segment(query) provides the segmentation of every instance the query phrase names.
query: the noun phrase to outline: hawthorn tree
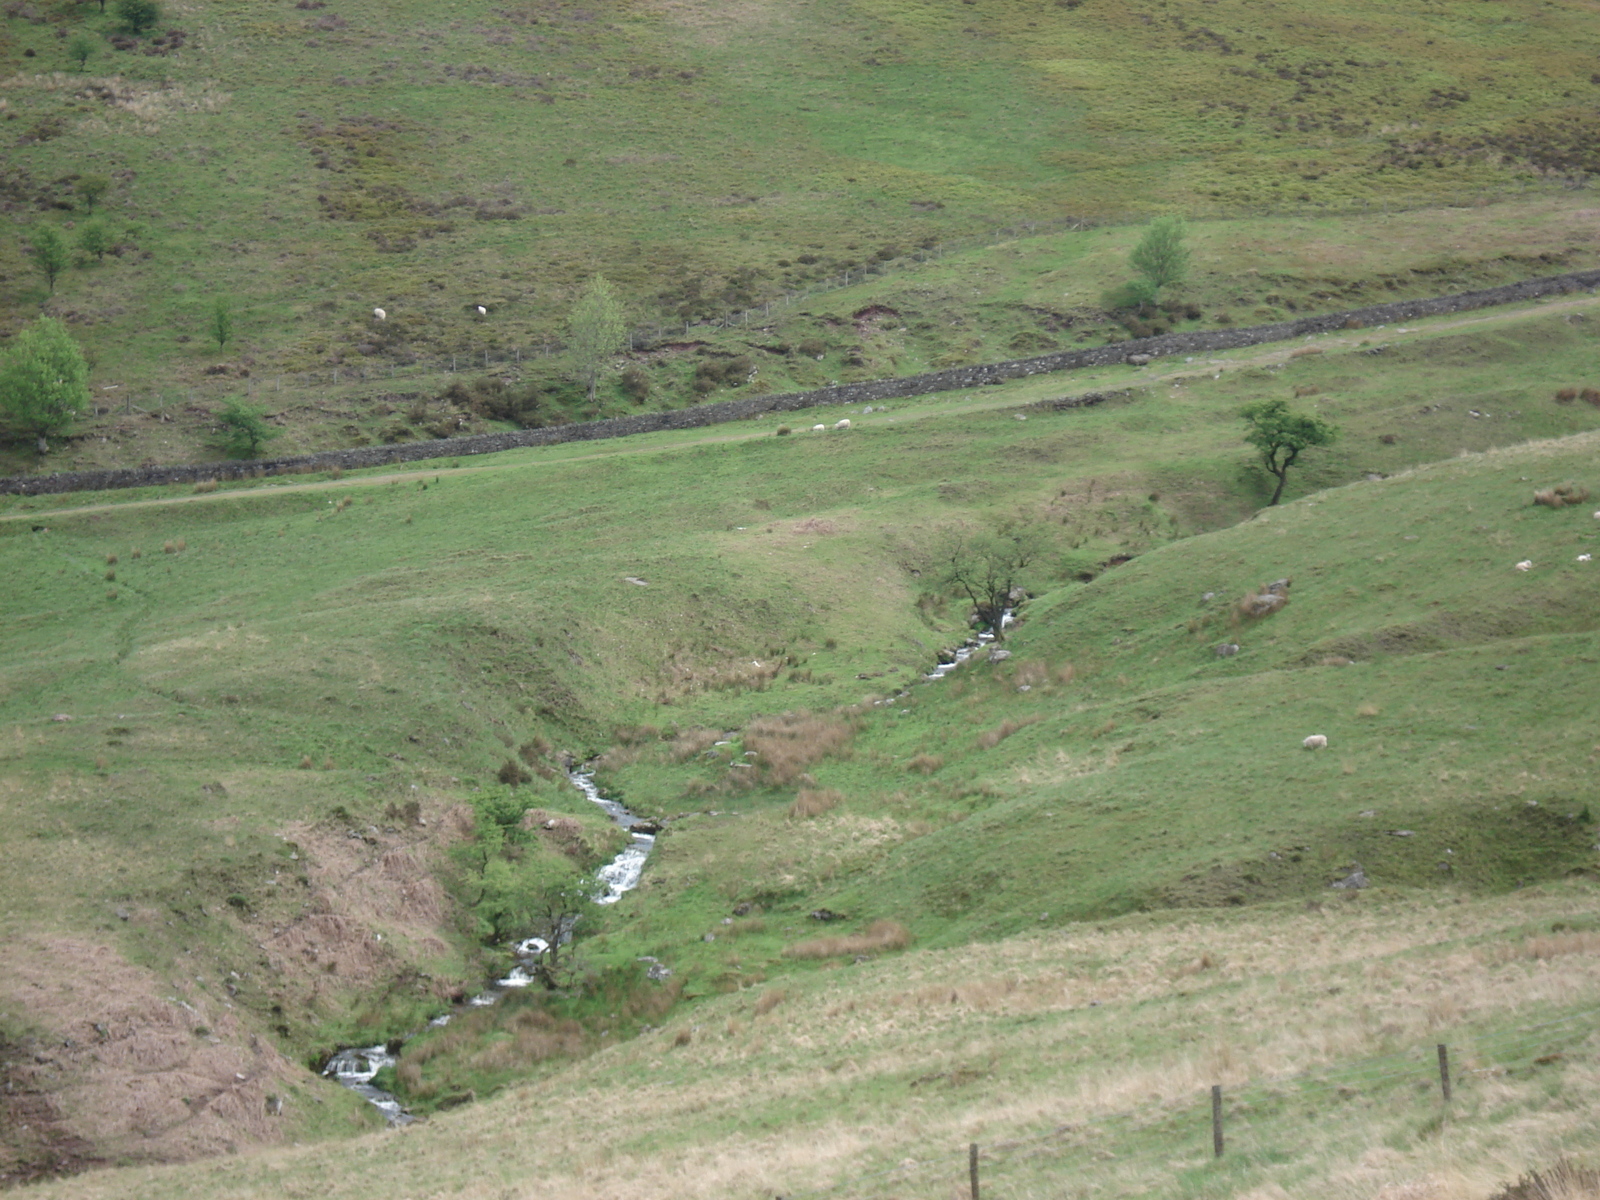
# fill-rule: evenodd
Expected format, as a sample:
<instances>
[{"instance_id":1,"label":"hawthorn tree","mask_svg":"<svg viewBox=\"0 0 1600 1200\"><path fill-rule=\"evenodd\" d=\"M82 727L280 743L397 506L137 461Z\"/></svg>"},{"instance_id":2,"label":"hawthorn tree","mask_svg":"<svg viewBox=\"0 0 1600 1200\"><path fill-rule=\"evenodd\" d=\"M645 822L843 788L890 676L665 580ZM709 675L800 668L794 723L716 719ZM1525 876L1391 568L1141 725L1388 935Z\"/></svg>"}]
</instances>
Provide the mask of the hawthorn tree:
<instances>
[{"instance_id":1,"label":"hawthorn tree","mask_svg":"<svg viewBox=\"0 0 1600 1200\"><path fill-rule=\"evenodd\" d=\"M279 436L280 431L267 424L262 410L230 398L217 416L222 429L222 448L233 458L256 458L262 444Z\"/></svg>"},{"instance_id":2,"label":"hawthorn tree","mask_svg":"<svg viewBox=\"0 0 1600 1200\"><path fill-rule=\"evenodd\" d=\"M50 293L53 294L55 281L69 264L69 254L66 242L59 230L49 224L35 227L31 235L31 254L40 270L46 277Z\"/></svg>"},{"instance_id":3,"label":"hawthorn tree","mask_svg":"<svg viewBox=\"0 0 1600 1200\"><path fill-rule=\"evenodd\" d=\"M1151 301L1163 287L1182 282L1187 275L1191 255L1184 244L1188 228L1180 216L1169 215L1157 217L1151 221L1138 244L1130 254L1129 265L1144 279Z\"/></svg>"},{"instance_id":4,"label":"hawthorn tree","mask_svg":"<svg viewBox=\"0 0 1600 1200\"><path fill-rule=\"evenodd\" d=\"M945 531L936 541L930 555L939 586L961 590L972 603L980 623L992 631L997 641L1003 640L1002 615L1012 604L1012 594L1020 587L1023 573L1047 547L1047 541L1039 526L1021 521L1007 521L993 529L977 530L958 528Z\"/></svg>"},{"instance_id":5,"label":"hawthorn tree","mask_svg":"<svg viewBox=\"0 0 1600 1200\"><path fill-rule=\"evenodd\" d=\"M116 16L130 32L137 34L156 24L160 18L160 10L154 0L116 0L115 9Z\"/></svg>"},{"instance_id":6,"label":"hawthorn tree","mask_svg":"<svg viewBox=\"0 0 1600 1200\"><path fill-rule=\"evenodd\" d=\"M1301 453L1308 448L1331 444L1338 436L1337 427L1321 419L1292 412L1286 402L1281 400L1264 400L1246 406L1240 414L1247 424L1245 440L1256 448L1262 466L1278 480L1268 506L1279 503L1286 481L1288 472L1297 462Z\"/></svg>"},{"instance_id":7,"label":"hawthorn tree","mask_svg":"<svg viewBox=\"0 0 1600 1200\"><path fill-rule=\"evenodd\" d=\"M48 437L64 433L89 404L88 366L79 347L58 319L42 318L16 334L10 349L0 361L0 405L15 429L36 439L39 454L48 453Z\"/></svg>"}]
</instances>

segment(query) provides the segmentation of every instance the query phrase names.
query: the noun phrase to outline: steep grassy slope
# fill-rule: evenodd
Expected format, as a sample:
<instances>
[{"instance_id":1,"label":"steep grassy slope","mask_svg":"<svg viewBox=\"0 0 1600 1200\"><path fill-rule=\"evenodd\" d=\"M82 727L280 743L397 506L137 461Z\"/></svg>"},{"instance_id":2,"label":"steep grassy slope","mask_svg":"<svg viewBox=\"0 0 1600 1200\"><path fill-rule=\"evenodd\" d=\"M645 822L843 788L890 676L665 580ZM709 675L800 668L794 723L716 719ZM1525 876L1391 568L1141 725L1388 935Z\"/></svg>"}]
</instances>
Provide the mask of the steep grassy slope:
<instances>
[{"instance_id":1,"label":"steep grassy slope","mask_svg":"<svg viewBox=\"0 0 1600 1200\"><path fill-rule=\"evenodd\" d=\"M224 0L179 0L152 34L130 39L92 5L16 4L0 20L0 61L10 153L3 198L14 232L0 248L7 330L44 308L67 318L96 355L102 383L179 395L220 364L234 381L314 368L383 369L413 357L501 350L557 334L576 285L598 268L615 278L637 315L715 313L870 262L899 261L912 247L1018 219L1184 210L1193 216L1471 202L1593 171L1596 36L1584 5L1516 0L1481 7L1404 10L1360 0L1289 14L1222 0L1198 14L1165 3L1060 5L842 0L726 5L616 0L594 5L350 0L317 10ZM112 181L99 209L117 249L65 274L52 297L24 254L28 227L43 220L75 237L90 214L75 185L96 174ZM209 311L218 296L234 301L236 338L220 350L208 340ZM87 32L97 49L80 74L65 56L73 32ZM974 266L966 291L983 290L986 267Z\"/></svg>"}]
</instances>

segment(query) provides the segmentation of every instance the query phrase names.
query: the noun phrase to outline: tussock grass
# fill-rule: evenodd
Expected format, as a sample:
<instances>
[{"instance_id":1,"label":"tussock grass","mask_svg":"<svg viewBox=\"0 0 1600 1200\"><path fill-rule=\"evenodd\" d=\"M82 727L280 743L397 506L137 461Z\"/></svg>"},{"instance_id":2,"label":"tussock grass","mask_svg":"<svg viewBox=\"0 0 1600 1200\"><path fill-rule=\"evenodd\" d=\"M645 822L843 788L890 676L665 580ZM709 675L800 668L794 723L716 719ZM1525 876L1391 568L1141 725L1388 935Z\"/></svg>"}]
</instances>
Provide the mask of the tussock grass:
<instances>
[{"instance_id":1,"label":"tussock grass","mask_svg":"<svg viewBox=\"0 0 1600 1200\"><path fill-rule=\"evenodd\" d=\"M742 742L746 749L755 752L755 761L764 782L772 786L783 786L794 782L811 767L825 758L846 755L855 733L854 724L841 718L797 711L753 722L743 731Z\"/></svg>"},{"instance_id":2,"label":"tussock grass","mask_svg":"<svg viewBox=\"0 0 1600 1200\"><path fill-rule=\"evenodd\" d=\"M881 919L874 922L864 931L855 934L827 936L803 940L784 949L785 957L801 959L820 959L858 955L871 955L905 948L911 944L912 938L910 930L896 920Z\"/></svg>"},{"instance_id":3,"label":"tussock grass","mask_svg":"<svg viewBox=\"0 0 1600 1200\"><path fill-rule=\"evenodd\" d=\"M832 810L845 801L844 794L835 789L823 789L801 788L788 810L790 820L814 818Z\"/></svg>"}]
</instances>

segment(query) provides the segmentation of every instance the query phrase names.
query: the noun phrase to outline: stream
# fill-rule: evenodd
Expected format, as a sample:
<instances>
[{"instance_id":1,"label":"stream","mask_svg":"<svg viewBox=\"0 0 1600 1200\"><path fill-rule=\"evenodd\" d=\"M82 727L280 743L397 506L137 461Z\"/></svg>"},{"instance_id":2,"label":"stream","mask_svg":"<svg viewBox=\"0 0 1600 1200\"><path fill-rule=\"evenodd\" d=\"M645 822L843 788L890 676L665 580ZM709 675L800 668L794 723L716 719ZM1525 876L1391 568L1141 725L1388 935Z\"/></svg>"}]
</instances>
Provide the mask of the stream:
<instances>
[{"instance_id":1,"label":"stream","mask_svg":"<svg viewBox=\"0 0 1600 1200\"><path fill-rule=\"evenodd\" d=\"M604 889L593 897L598 904L613 904L638 885L646 861L655 841L656 825L630 812L621 804L602 795L589 772L574 767L568 771L568 779L593 803L605 811L612 821L630 835L629 844L596 873ZM395 1042L372 1046L341 1049L327 1062L322 1074L353 1090L384 1113L391 1125L406 1125L413 1120L394 1095L370 1084L379 1071L399 1061ZM545 939L534 937L520 942L516 948L518 962L508 974L466 1001L462 1008L492 1007L509 989L527 987L536 980L537 959L550 948ZM923 677L927 681L941 680L969 660L975 652L996 642L996 633L985 629L960 645ZM433 1028L449 1023L454 1013L445 1013L428 1022ZM1014 612L1008 608L1001 615L1001 631L1013 623ZM649 970L653 979L664 969L655 963ZM571 930L563 930L561 939L564 943Z\"/></svg>"},{"instance_id":2,"label":"stream","mask_svg":"<svg viewBox=\"0 0 1600 1200\"><path fill-rule=\"evenodd\" d=\"M637 885L655 838L656 825L628 811L623 805L602 795L589 772L576 768L568 771L569 780L631 837L627 846L596 873L604 888L593 897L597 904L613 904ZM368 1047L353 1047L340 1050L330 1058L321 1073L354 1091L383 1112L391 1125L406 1125L413 1120L394 1095L370 1084L380 1070L395 1065L399 1058L392 1042ZM478 1008L492 1006L511 988L524 988L536 980L533 971L539 957L549 949L548 943L537 937L526 939L515 947L519 962L508 975L467 1000L462 1008ZM446 1012L429 1022L430 1028L446 1025L454 1014ZM563 943L571 930L563 930Z\"/></svg>"}]
</instances>

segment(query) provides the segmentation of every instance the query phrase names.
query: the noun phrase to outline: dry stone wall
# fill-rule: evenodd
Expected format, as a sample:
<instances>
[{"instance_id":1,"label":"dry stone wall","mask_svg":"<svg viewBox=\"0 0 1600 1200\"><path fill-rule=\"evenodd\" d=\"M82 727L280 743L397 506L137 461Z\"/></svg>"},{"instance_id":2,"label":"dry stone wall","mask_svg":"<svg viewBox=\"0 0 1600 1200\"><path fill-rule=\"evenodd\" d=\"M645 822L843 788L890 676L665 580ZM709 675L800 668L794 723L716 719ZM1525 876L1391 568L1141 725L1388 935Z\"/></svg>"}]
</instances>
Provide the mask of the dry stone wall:
<instances>
[{"instance_id":1,"label":"dry stone wall","mask_svg":"<svg viewBox=\"0 0 1600 1200\"><path fill-rule=\"evenodd\" d=\"M442 458L456 458L534 446L622 437L643 433L693 428L816 407L858 404L982 386L1035 375L1149 358L1207 353L1305 337L1320 333L1416 319L1577 292L1600 290L1600 269L1527 280L1520 283L1426 299L1402 301L1258 326L1185 332L1021 359L791 393L767 394L682 409L540 428L392 445L362 447L260 460L70 472L0 479L0 493L30 495L116 489L335 469L350 470ZM1070 403L1091 405L1106 396L1092 393Z\"/></svg>"}]
</instances>

